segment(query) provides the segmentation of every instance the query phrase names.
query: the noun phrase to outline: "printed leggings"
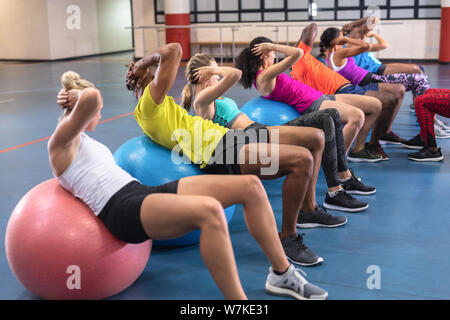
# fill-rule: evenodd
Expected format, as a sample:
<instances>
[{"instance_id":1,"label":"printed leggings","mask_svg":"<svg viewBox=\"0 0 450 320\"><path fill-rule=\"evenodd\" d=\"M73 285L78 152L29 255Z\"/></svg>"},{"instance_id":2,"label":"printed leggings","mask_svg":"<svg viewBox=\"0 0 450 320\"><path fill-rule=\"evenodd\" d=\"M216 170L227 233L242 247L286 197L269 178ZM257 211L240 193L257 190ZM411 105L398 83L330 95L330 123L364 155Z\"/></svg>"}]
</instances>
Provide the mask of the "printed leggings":
<instances>
[{"instance_id":1,"label":"printed leggings","mask_svg":"<svg viewBox=\"0 0 450 320\"><path fill-rule=\"evenodd\" d=\"M336 173L347 171L348 167L342 130L341 125L341 119L338 110L333 108L330 108L306 114L290 121L284 124L286 126L292 126L313 127L323 130L325 138L325 144L322 159L322 166L328 187L329 188L335 187L341 184Z\"/></svg>"},{"instance_id":2,"label":"printed leggings","mask_svg":"<svg viewBox=\"0 0 450 320\"><path fill-rule=\"evenodd\" d=\"M372 74L369 74L371 78L369 82L387 83L400 84L404 84L406 91L412 91L413 95L418 96L422 95L428 89L430 89L430 87L427 76L423 74L406 74L402 73L383 75Z\"/></svg>"},{"instance_id":3,"label":"printed leggings","mask_svg":"<svg viewBox=\"0 0 450 320\"><path fill-rule=\"evenodd\" d=\"M428 147L436 147L434 128L434 118L435 114L450 118L450 89L427 89L423 95L418 96L415 100L415 106L416 114L420 127L420 135Z\"/></svg>"}]
</instances>

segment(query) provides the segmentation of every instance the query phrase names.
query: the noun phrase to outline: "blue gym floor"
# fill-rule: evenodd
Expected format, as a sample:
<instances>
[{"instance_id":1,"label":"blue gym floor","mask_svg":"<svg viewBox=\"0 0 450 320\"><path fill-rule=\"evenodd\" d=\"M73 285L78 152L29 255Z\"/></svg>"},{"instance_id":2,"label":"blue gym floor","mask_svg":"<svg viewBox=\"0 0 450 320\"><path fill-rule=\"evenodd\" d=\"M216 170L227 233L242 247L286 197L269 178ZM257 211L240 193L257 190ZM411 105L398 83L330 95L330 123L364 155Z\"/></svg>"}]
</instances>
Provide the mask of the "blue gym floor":
<instances>
[{"instance_id":1,"label":"blue gym floor","mask_svg":"<svg viewBox=\"0 0 450 320\"><path fill-rule=\"evenodd\" d=\"M438 139L445 158L442 163L417 163L407 159L408 150L395 146L385 147L391 160L374 164L349 164L364 181L378 188L375 196L361 197L371 205L364 213L346 214L349 223L341 228L298 230L305 235L305 243L325 260L320 266L302 268L310 281L329 291L329 299L450 299L450 189L450 139ZM131 59L132 53L62 62L25 64L0 63L0 285L0 299L37 299L16 280L7 263L4 245L5 231L10 214L21 197L34 186L52 177L49 166L45 140L13 149L11 148L51 136L60 113L54 101L60 87L59 78L65 70L75 70L98 86L104 97L103 120L124 116L101 124L91 136L106 144L113 152L126 141L142 134L130 113L134 110L136 102L133 95L124 87L125 66ZM146 269L139 279L129 288L111 299L224 299L203 264L197 245L174 249L153 249ZM269 264L259 247L246 230L242 214L242 208L238 208L229 226L241 280L249 299L287 299L268 295L263 291ZM394 126L394 131L408 139L418 133L415 116L407 110L412 98L408 92ZM450 88L450 65L424 64L425 69L433 87ZM275 213L277 221L281 223L281 180L264 183ZM259 94L254 90L245 90L237 86L226 95L236 100L240 106ZM381 273L381 288L371 290L367 288L368 266L379 266ZM179 98L184 84L184 70L180 69L176 82L169 95ZM319 203L323 202L326 189L324 178L321 172L316 192Z\"/></svg>"}]
</instances>

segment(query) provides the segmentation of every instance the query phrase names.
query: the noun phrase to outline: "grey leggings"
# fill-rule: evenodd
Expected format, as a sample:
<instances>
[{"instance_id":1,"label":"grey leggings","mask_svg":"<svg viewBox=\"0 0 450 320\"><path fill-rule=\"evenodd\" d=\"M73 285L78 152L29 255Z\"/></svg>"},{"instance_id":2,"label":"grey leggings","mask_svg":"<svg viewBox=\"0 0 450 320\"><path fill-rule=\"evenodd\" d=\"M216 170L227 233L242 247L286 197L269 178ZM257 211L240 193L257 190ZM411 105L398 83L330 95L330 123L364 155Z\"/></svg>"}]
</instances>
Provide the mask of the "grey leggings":
<instances>
[{"instance_id":1,"label":"grey leggings","mask_svg":"<svg viewBox=\"0 0 450 320\"><path fill-rule=\"evenodd\" d=\"M314 127L323 130L325 137L325 143L322 161L322 166L328 187L329 188L335 187L341 184L336 173L347 171L348 167L341 124L341 120L338 110L334 108L330 108L306 114L290 121L282 125L289 126Z\"/></svg>"}]
</instances>

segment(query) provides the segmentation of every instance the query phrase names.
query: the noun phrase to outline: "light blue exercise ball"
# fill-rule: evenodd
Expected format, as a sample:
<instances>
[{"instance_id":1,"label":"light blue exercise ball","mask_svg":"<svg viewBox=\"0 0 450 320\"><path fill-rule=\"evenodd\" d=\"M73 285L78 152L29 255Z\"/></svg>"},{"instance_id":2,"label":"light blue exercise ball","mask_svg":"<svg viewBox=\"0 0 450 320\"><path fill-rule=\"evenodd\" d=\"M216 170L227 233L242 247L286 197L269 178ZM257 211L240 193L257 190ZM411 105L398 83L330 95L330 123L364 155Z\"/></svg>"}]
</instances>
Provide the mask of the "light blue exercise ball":
<instances>
[{"instance_id":1,"label":"light blue exercise ball","mask_svg":"<svg viewBox=\"0 0 450 320\"><path fill-rule=\"evenodd\" d=\"M252 120L267 126L280 126L287 122L296 118L300 117L300 115L294 108L289 105L284 103L263 98L264 97L256 97L246 103L241 109L242 112L246 114Z\"/></svg>"},{"instance_id":2,"label":"light blue exercise ball","mask_svg":"<svg viewBox=\"0 0 450 320\"><path fill-rule=\"evenodd\" d=\"M183 161L172 162L171 151L155 143L148 136L141 136L132 139L123 144L114 154L114 158L119 166L142 183L151 186L156 186L168 183L172 181L191 176L204 174L197 165L190 163L185 157ZM200 230L196 230L182 237L168 240L153 240L153 247L172 247L192 245L199 243L200 237ZM227 221L229 222L235 213L235 204L225 209ZM177 154L177 159L181 159Z\"/></svg>"}]
</instances>

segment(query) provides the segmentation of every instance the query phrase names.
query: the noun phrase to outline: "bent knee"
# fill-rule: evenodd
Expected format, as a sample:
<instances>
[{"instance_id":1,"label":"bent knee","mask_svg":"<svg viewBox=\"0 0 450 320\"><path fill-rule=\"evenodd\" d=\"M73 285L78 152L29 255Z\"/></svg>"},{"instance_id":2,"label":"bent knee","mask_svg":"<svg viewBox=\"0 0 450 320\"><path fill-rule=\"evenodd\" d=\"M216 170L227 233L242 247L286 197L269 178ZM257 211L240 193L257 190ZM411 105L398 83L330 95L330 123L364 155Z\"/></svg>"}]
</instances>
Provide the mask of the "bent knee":
<instances>
[{"instance_id":1,"label":"bent knee","mask_svg":"<svg viewBox=\"0 0 450 320\"><path fill-rule=\"evenodd\" d=\"M351 117L349 123L358 127L359 128L361 128L363 126L365 119L365 114L362 110L355 108L354 109L351 114Z\"/></svg>"},{"instance_id":2,"label":"bent knee","mask_svg":"<svg viewBox=\"0 0 450 320\"><path fill-rule=\"evenodd\" d=\"M395 97L398 99L403 98L405 96L406 92L405 86L400 84L397 84L395 90Z\"/></svg>"},{"instance_id":3,"label":"bent knee","mask_svg":"<svg viewBox=\"0 0 450 320\"><path fill-rule=\"evenodd\" d=\"M312 141L311 140L313 147L314 145L314 149L318 149L323 148L323 147L325 143L325 135L324 131L327 129L325 127L320 129L312 128L312 133L311 137ZM328 116L328 120L332 122L330 118ZM326 124L329 126L330 124L331 123Z\"/></svg>"},{"instance_id":4,"label":"bent knee","mask_svg":"<svg viewBox=\"0 0 450 320\"><path fill-rule=\"evenodd\" d=\"M245 189L249 191L253 194L259 196L265 196L266 194L265 190L261 181L256 175L244 175L246 176L242 176L244 180L244 183L246 187Z\"/></svg>"},{"instance_id":5,"label":"bent knee","mask_svg":"<svg viewBox=\"0 0 450 320\"><path fill-rule=\"evenodd\" d=\"M310 151L306 149L301 149L293 153L291 158L292 160L292 167L291 169L294 173L299 174L308 178L310 178L312 174L314 163L314 159Z\"/></svg>"},{"instance_id":6,"label":"bent knee","mask_svg":"<svg viewBox=\"0 0 450 320\"><path fill-rule=\"evenodd\" d=\"M226 224L224 210L220 202L215 199L211 197L203 197L201 201L198 204L198 208L200 224L204 226L205 225L219 229L223 229Z\"/></svg>"},{"instance_id":7,"label":"bent knee","mask_svg":"<svg viewBox=\"0 0 450 320\"><path fill-rule=\"evenodd\" d=\"M329 115L334 121L339 120L340 122L340 115L339 111L335 108L328 108L323 110L324 112L325 113Z\"/></svg>"}]
</instances>

